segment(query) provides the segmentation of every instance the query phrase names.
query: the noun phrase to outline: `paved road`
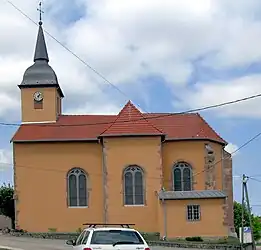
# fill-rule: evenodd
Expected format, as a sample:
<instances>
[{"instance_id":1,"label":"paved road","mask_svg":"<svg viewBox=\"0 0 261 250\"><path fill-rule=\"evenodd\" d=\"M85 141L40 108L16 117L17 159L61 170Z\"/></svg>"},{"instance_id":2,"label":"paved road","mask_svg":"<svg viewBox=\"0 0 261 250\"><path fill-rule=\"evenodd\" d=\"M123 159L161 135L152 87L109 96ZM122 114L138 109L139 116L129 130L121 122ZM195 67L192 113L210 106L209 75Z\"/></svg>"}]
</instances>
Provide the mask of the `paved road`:
<instances>
[{"instance_id":1,"label":"paved road","mask_svg":"<svg viewBox=\"0 0 261 250\"><path fill-rule=\"evenodd\" d=\"M63 240L57 240L43 239L31 238L17 237L13 237L2 235L0 235L0 246L6 246L14 248L17 250L61 250L72 249L72 247L65 245L65 241ZM169 250L174 248L162 247L151 247L151 250ZM188 248L186 248L186 250L191 250ZM177 249L181 250L183 249L179 248Z\"/></svg>"},{"instance_id":2,"label":"paved road","mask_svg":"<svg viewBox=\"0 0 261 250\"><path fill-rule=\"evenodd\" d=\"M66 245L65 246L65 241L59 240L38 239L33 238L15 237L0 235L0 246L6 246L19 249L28 250L36 250L34 249L41 250L62 250L71 249L71 247Z\"/></svg>"},{"instance_id":3,"label":"paved road","mask_svg":"<svg viewBox=\"0 0 261 250\"><path fill-rule=\"evenodd\" d=\"M2 235L0 235L0 246L5 246L14 248L17 250L61 250L72 249L72 247L65 245L65 241L63 240L57 240L43 239L29 238L17 237L13 237ZM169 250L174 248L162 247L151 247L151 250ZM177 250L193 250L188 248L185 249L181 248L177 248ZM261 249L260 245L259 247L258 245L257 250L261 250Z\"/></svg>"}]
</instances>

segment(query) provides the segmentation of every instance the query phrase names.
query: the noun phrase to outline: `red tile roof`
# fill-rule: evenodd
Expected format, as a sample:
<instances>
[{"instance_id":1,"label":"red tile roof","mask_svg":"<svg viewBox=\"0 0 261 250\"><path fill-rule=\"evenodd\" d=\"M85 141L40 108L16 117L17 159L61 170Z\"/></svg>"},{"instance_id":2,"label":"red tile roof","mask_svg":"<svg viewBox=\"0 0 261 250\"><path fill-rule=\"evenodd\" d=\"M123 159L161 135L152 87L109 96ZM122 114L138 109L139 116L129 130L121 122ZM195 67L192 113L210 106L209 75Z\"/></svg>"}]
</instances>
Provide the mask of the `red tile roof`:
<instances>
[{"instance_id":1,"label":"red tile roof","mask_svg":"<svg viewBox=\"0 0 261 250\"><path fill-rule=\"evenodd\" d=\"M112 123L105 129L106 130L99 135L102 137L108 136L129 135L161 135L165 134L156 127L156 126L151 123L149 119L146 119L144 115L129 101L123 108L116 117L116 118L113 123Z\"/></svg>"},{"instance_id":2,"label":"red tile roof","mask_svg":"<svg viewBox=\"0 0 261 250\"><path fill-rule=\"evenodd\" d=\"M13 137L12 141L16 142L35 141L52 141L97 140L98 136L119 135L139 135L144 134L157 135L165 134L167 140L203 139L216 141L222 144L227 144L207 123L198 113L181 114L155 113L141 113L133 104L128 103L118 115L61 115L56 123L46 123L22 124Z\"/></svg>"}]
</instances>

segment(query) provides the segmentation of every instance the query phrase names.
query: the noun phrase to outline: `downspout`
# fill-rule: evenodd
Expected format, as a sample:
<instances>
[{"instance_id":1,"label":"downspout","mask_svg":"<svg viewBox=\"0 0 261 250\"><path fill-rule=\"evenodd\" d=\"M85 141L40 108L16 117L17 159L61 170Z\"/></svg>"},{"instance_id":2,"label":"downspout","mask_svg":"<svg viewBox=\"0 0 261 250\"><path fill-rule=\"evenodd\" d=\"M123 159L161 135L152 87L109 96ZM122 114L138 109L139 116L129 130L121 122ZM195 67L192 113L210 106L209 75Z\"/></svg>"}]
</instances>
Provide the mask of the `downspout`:
<instances>
[{"instance_id":1,"label":"downspout","mask_svg":"<svg viewBox=\"0 0 261 250\"><path fill-rule=\"evenodd\" d=\"M168 239L167 238L167 215L166 202L164 198L163 198L162 202L163 201L164 216L164 240Z\"/></svg>"},{"instance_id":2,"label":"downspout","mask_svg":"<svg viewBox=\"0 0 261 250\"><path fill-rule=\"evenodd\" d=\"M100 141L102 148L102 175L103 193L103 208L104 206L103 213L103 223L107 224L108 223L107 212L107 175L106 158L106 149L104 145L103 139L100 139Z\"/></svg>"},{"instance_id":3,"label":"downspout","mask_svg":"<svg viewBox=\"0 0 261 250\"><path fill-rule=\"evenodd\" d=\"M222 179L221 177L222 181L222 190L224 191L225 188L224 187L225 178L224 173L224 148L222 145L221 150L221 160L222 158L221 163L221 168L222 174L221 172L222 175Z\"/></svg>"},{"instance_id":4,"label":"downspout","mask_svg":"<svg viewBox=\"0 0 261 250\"><path fill-rule=\"evenodd\" d=\"M14 205L15 211L14 222L12 218L12 227L15 227L12 229L17 229L18 227L18 212L17 203L18 199L16 177L16 163L15 158L16 160L15 153L15 145L13 141L13 170L14 171L13 175L14 191L13 200L14 198Z\"/></svg>"},{"instance_id":5,"label":"downspout","mask_svg":"<svg viewBox=\"0 0 261 250\"><path fill-rule=\"evenodd\" d=\"M164 194L163 197L162 201L163 205L163 213L164 229L164 233L163 240L166 240L167 238L167 209L166 200L164 198ZM162 176L161 180L162 184L161 188L161 192L165 192L164 181L164 174L163 157L163 143L166 141L165 136L161 138L161 143L160 147L161 153L161 164Z\"/></svg>"}]
</instances>

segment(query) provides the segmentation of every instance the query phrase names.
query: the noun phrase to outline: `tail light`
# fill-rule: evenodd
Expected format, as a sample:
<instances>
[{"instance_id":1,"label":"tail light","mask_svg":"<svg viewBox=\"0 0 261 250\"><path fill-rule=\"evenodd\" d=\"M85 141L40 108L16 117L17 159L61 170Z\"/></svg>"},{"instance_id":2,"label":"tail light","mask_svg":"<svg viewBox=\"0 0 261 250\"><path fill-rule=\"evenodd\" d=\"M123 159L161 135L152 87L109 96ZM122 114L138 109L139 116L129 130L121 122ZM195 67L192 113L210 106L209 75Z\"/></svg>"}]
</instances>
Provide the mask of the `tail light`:
<instances>
[{"instance_id":1,"label":"tail light","mask_svg":"<svg viewBox=\"0 0 261 250\"><path fill-rule=\"evenodd\" d=\"M90 248L85 248L82 250L93 250Z\"/></svg>"},{"instance_id":2,"label":"tail light","mask_svg":"<svg viewBox=\"0 0 261 250\"><path fill-rule=\"evenodd\" d=\"M143 250L150 250L150 248L148 247Z\"/></svg>"}]
</instances>

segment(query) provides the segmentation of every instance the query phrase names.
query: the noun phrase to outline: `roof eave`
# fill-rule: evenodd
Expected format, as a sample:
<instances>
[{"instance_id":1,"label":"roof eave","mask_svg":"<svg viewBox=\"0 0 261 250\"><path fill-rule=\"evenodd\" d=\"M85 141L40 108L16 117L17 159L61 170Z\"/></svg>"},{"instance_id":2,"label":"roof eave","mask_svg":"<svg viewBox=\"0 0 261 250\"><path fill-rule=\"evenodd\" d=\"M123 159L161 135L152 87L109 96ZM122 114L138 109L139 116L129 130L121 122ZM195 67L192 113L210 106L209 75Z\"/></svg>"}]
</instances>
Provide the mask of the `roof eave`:
<instances>
[{"instance_id":1,"label":"roof eave","mask_svg":"<svg viewBox=\"0 0 261 250\"><path fill-rule=\"evenodd\" d=\"M64 95L61 89L59 84L32 84L28 85L24 84L20 84L17 86L21 89L30 88L49 88L53 87L52 88L56 87L58 92L63 99Z\"/></svg>"},{"instance_id":2,"label":"roof eave","mask_svg":"<svg viewBox=\"0 0 261 250\"><path fill-rule=\"evenodd\" d=\"M104 135L102 134L98 136L98 138L107 137L149 137L153 136L154 137L158 136L165 137L166 135L161 133L155 134L145 133L143 134L104 134Z\"/></svg>"},{"instance_id":3,"label":"roof eave","mask_svg":"<svg viewBox=\"0 0 261 250\"><path fill-rule=\"evenodd\" d=\"M162 200L178 200L205 199L222 199L227 198L227 194L223 191L219 190L195 190L191 191L160 191L159 194L159 199Z\"/></svg>"},{"instance_id":4,"label":"roof eave","mask_svg":"<svg viewBox=\"0 0 261 250\"><path fill-rule=\"evenodd\" d=\"M192 138L168 138L167 136L166 141L195 141L193 140L197 141L195 140L201 141L203 140L217 143L222 145L225 146L227 145L227 142L213 139L211 138L198 137Z\"/></svg>"},{"instance_id":5,"label":"roof eave","mask_svg":"<svg viewBox=\"0 0 261 250\"><path fill-rule=\"evenodd\" d=\"M207 199L224 199L228 197L226 196L211 197L207 197L201 196L203 197L186 197L182 198L184 197L174 198L163 198L161 197L158 199L163 200L192 200Z\"/></svg>"},{"instance_id":6,"label":"roof eave","mask_svg":"<svg viewBox=\"0 0 261 250\"><path fill-rule=\"evenodd\" d=\"M21 140L17 139L19 140L12 139L12 141L10 142L17 143L34 143L51 142L98 142L98 139L96 138L73 138L71 139L44 139L28 140Z\"/></svg>"}]
</instances>

